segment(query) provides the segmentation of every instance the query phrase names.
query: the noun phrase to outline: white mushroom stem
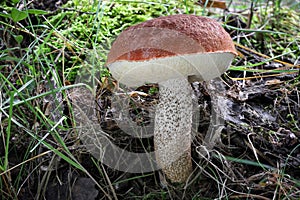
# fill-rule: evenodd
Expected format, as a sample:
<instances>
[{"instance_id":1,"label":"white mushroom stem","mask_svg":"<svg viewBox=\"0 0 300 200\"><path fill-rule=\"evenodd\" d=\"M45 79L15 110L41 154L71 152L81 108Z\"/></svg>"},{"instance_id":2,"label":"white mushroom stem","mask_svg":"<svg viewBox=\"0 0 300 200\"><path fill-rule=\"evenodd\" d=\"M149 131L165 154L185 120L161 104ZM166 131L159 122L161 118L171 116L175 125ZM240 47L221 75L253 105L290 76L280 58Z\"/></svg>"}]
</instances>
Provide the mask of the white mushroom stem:
<instances>
[{"instance_id":1,"label":"white mushroom stem","mask_svg":"<svg viewBox=\"0 0 300 200\"><path fill-rule=\"evenodd\" d=\"M192 171L191 150L192 109L192 89L186 78L182 77L183 78L173 79L159 83L159 103L157 106L155 118L154 139L155 150L157 163L158 163L164 173L171 182L185 182Z\"/></svg>"}]
</instances>

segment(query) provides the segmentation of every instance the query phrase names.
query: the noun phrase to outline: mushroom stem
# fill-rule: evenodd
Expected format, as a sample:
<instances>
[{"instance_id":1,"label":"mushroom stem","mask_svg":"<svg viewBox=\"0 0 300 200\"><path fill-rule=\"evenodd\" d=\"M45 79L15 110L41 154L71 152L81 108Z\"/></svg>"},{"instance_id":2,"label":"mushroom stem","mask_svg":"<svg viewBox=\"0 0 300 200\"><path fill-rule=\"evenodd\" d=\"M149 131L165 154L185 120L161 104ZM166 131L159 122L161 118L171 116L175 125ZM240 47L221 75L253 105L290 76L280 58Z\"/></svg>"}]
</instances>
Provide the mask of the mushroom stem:
<instances>
[{"instance_id":1,"label":"mushroom stem","mask_svg":"<svg viewBox=\"0 0 300 200\"><path fill-rule=\"evenodd\" d=\"M188 78L180 77L182 78L168 80L164 82L159 83L159 102L157 106L155 118L154 139L155 150L157 163L158 163L164 173L171 182L185 182L191 173L192 172L191 149L192 110L192 89L187 79Z\"/></svg>"}]
</instances>

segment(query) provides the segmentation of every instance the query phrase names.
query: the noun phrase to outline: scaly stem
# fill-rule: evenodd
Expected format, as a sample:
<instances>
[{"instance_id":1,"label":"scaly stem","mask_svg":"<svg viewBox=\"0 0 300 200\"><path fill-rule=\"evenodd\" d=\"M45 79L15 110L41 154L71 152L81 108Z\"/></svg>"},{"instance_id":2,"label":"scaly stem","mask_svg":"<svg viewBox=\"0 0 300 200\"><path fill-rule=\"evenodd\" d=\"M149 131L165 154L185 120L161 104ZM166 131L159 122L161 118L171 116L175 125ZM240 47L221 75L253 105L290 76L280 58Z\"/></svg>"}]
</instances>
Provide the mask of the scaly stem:
<instances>
[{"instance_id":1,"label":"scaly stem","mask_svg":"<svg viewBox=\"0 0 300 200\"><path fill-rule=\"evenodd\" d=\"M181 78L177 79L173 79L160 83L159 84L159 103L156 110L154 134L154 140L156 159L158 163L167 177L172 182L185 182L192 171L191 150L192 109L192 89L186 78Z\"/></svg>"}]
</instances>

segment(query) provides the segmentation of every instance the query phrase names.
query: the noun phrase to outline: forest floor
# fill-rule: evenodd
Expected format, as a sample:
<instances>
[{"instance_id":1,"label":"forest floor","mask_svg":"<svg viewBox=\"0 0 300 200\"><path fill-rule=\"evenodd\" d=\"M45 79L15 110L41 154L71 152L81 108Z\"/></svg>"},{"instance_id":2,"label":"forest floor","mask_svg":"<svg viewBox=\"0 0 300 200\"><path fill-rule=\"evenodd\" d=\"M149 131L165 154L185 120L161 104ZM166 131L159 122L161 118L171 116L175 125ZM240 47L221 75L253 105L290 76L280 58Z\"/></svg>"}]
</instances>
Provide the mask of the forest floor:
<instances>
[{"instance_id":1,"label":"forest floor","mask_svg":"<svg viewBox=\"0 0 300 200\"><path fill-rule=\"evenodd\" d=\"M75 112L72 106L87 107L87 100L83 100L89 95L80 90L82 77L78 79L65 78L66 67L72 66L73 58L82 52L75 50L70 41L65 40L65 54L60 52L55 42L45 42L44 32L34 32L34 27L38 26L44 18L35 10L31 11L39 16L30 16L31 20L8 19L1 15L0 33L1 37L0 83L0 196L4 199L45 199L49 200L64 199L89 200L96 199L300 199L300 54L299 15L294 10L282 10L268 18L267 25L272 27L265 32L260 30L256 32L240 19L240 15L234 15L227 28L233 39L239 54L228 71L222 77L206 82L195 82L191 84L194 90L195 118L193 133L192 154L194 171L186 184L162 184L160 171L141 173L130 173L112 169L93 157L88 148L81 140L74 118ZM124 92L125 88L116 88L116 82L108 75L101 77L96 85L97 90L92 100L96 105L92 112L101 129L109 135L115 145L134 152L153 151L153 137L142 139L129 136L122 131L116 122L119 112L113 105L113 101ZM157 104L159 87L155 84L148 84L131 91L129 97L131 103L127 111L132 121L144 124L154 119L149 115L152 106ZM67 1L33 1L30 8L48 11L53 15L62 12L75 12L70 8L61 8ZM216 135L209 147L204 145L208 133ZM52 51L38 54L48 45ZM28 61L37 59L36 55L43 55L38 62ZM40 42L39 47L30 47L36 41ZM126 124L128 119L118 119L120 121ZM255 12L256 7L246 8ZM74 104L79 98L80 104ZM69 60L65 65L63 59ZM21 17L22 13L18 13L17 17ZM71 22L62 20L64 24ZM114 4L111 9L118 7ZM289 20L290 24L284 23Z\"/></svg>"}]
</instances>

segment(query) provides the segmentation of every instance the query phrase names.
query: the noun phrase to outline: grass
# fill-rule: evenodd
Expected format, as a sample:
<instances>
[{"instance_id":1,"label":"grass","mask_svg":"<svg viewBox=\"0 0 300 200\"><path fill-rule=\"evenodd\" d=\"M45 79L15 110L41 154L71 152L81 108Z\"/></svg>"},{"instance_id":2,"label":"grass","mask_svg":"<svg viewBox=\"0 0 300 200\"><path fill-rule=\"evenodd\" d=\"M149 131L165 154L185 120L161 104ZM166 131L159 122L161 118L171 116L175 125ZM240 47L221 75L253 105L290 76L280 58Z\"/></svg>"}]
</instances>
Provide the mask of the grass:
<instances>
[{"instance_id":1,"label":"grass","mask_svg":"<svg viewBox=\"0 0 300 200\"><path fill-rule=\"evenodd\" d=\"M1 3L0 26L1 40L0 61L0 188L0 196L4 199L41 199L46 197L49 186L54 182L64 183L64 172L75 177L69 178L88 177L94 182L99 193L107 199L127 198L138 199L179 199L184 198L199 199L210 195L204 189L209 188L217 192L217 196L225 198L241 198L246 195L249 199L260 196L239 186L232 187L227 182L241 179L239 175L233 176L230 166L241 166L250 171L251 167L262 168L262 172L268 180L262 179L258 184L271 189L274 193L274 198L293 199L297 194L300 182L286 171L291 159L300 148L297 144L286 158L284 167L276 170L268 165L257 161L251 152L241 157L222 156L222 149L214 150L216 157L207 160L203 165L199 164L196 178L183 191L175 186L168 185L166 190L161 187L158 178L151 174L127 175L107 168L87 154L79 139L73 114L73 108L70 96L74 89L83 87L93 92L106 78L110 78L109 72L103 67L112 41L125 28L137 23L160 16L181 13L191 13L217 16L223 14L211 8L204 9L190 1L177 2L173 1L81 1L73 0L57 11L43 11L31 8L19 10L17 1ZM238 57L228 73L236 81L242 81L280 75L287 73L299 74L299 44L300 40L297 9L299 5L295 3L289 8L281 7L282 1L275 1L275 9L264 1L255 1L256 11L250 28L235 27L225 24L228 29L237 31L238 35L234 38L240 51L250 49L249 54L258 56L260 61L256 62ZM288 129L299 132L299 122L291 110L287 115L291 120L289 125L281 125ZM133 189L129 190L119 189L129 184L139 187L138 183L152 188L141 194ZM262 67L271 62L282 64L282 68L266 69ZM299 77L290 85L289 92L295 91L299 84ZM242 10L250 11L248 5L235 5ZM247 16L243 13L238 13L242 20L247 21ZM250 141L260 134L259 130L253 129L256 134ZM276 135L278 141L283 140L283 135ZM243 76L233 74L242 72Z\"/></svg>"}]
</instances>

